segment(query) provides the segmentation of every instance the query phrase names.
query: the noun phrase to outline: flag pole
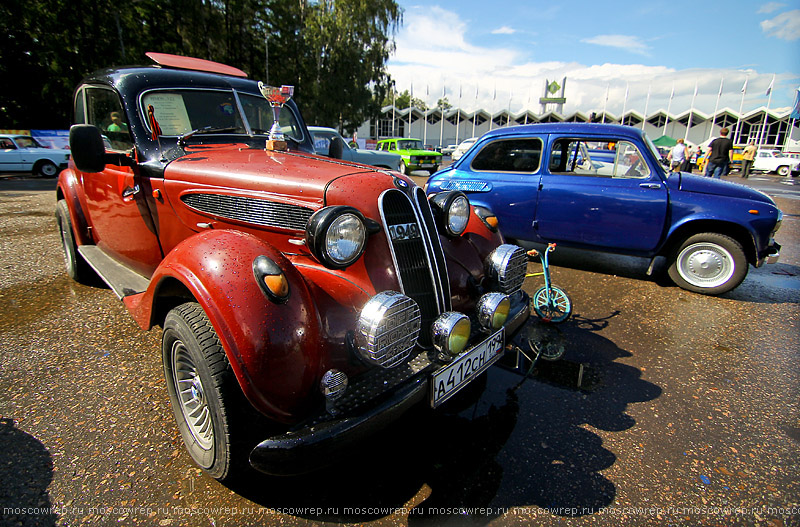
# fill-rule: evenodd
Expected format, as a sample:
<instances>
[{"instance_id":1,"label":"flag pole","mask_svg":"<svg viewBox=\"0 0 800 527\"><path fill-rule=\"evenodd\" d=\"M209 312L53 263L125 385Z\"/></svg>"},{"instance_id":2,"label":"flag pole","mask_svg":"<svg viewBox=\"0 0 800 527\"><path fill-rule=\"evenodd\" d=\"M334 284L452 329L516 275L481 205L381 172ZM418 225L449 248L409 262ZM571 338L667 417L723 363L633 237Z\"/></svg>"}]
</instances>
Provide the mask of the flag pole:
<instances>
[{"instance_id":1,"label":"flag pole","mask_svg":"<svg viewBox=\"0 0 800 527\"><path fill-rule=\"evenodd\" d=\"M671 108L671 105L674 94L674 81L673 83L670 97L669 99L664 128L662 135L666 136L667 134L667 127L669 120Z\"/></svg>"},{"instance_id":2,"label":"flag pole","mask_svg":"<svg viewBox=\"0 0 800 527\"><path fill-rule=\"evenodd\" d=\"M690 108L690 113L685 132L684 141L685 143L688 139L688 133L690 128L692 124L694 111L694 106L698 89L698 85L696 80L695 88Z\"/></svg>"},{"instance_id":3,"label":"flag pole","mask_svg":"<svg viewBox=\"0 0 800 527\"><path fill-rule=\"evenodd\" d=\"M440 128L440 148L443 148L443 126L445 118L445 110L443 106L439 108L441 113ZM443 84L442 99L443 104L446 96L446 85Z\"/></svg>"},{"instance_id":4,"label":"flag pole","mask_svg":"<svg viewBox=\"0 0 800 527\"><path fill-rule=\"evenodd\" d=\"M601 122L605 124L605 120L607 105L609 94L609 89L610 85L608 84L607 83L607 87L603 109L603 114Z\"/></svg>"},{"instance_id":5,"label":"flag pole","mask_svg":"<svg viewBox=\"0 0 800 527\"><path fill-rule=\"evenodd\" d=\"M747 75L741 90L742 96L741 94L739 113L737 121L737 125L735 137L736 137L735 143L741 143L741 119L743 108L743 104L747 89L747 84L749 76Z\"/></svg>"},{"instance_id":6,"label":"flag pole","mask_svg":"<svg viewBox=\"0 0 800 527\"><path fill-rule=\"evenodd\" d=\"M760 148L764 143L766 138L765 137L768 114L770 108L771 102L771 96L774 84L775 74L773 74L773 77L769 86L767 89L766 95L768 96L768 102L764 117L762 128L758 144Z\"/></svg>"},{"instance_id":7,"label":"flag pole","mask_svg":"<svg viewBox=\"0 0 800 527\"><path fill-rule=\"evenodd\" d=\"M651 89L652 85L650 83L648 86L648 90L644 112L641 129L644 130L645 124L647 118L647 114L649 103L651 93Z\"/></svg>"},{"instance_id":8,"label":"flag pole","mask_svg":"<svg viewBox=\"0 0 800 527\"><path fill-rule=\"evenodd\" d=\"M625 114L627 107L627 102L629 91L629 84L630 83L626 82L626 89L624 98L623 107L621 118L621 124L624 125L625 123Z\"/></svg>"},{"instance_id":9,"label":"flag pole","mask_svg":"<svg viewBox=\"0 0 800 527\"><path fill-rule=\"evenodd\" d=\"M472 122L473 122L472 133L472 137L475 137L476 116L475 112L474 111ZM477 104L479 91L479 87L480 86L476 85L476 94L475 99L476 103L476 107L477 109Z\"/></svg>"},{"instance_id":10,"label":"flag pole","mask_svg":"<svg viewBox=\"0 0 800 527\"><path fill-rule=\"evenodd\" d=\"M710 140L713 133L713 127L714 127L720 99L723 89L724 77L722 77L715 106L714 112L708 138Z\"/></svg>"}]
</instances>

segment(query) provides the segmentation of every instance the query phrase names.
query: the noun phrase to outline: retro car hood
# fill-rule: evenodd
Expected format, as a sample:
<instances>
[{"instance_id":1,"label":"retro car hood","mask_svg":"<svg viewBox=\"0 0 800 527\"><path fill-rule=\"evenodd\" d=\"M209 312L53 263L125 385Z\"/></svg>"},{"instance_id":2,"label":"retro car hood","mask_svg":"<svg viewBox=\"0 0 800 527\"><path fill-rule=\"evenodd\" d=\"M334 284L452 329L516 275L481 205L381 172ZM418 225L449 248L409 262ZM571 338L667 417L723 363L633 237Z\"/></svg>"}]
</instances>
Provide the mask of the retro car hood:
<instances>
[{"instance_id":1,"label":"retro car hood","mask_svg":"<svg viewBox=\"0 0 800 527\"><path fill-rule=\"evenodd\" d=\"M371 170L324 157L300 152L276 152L246 147L231 147L227 145L223 147L211 147L200 150L195 148L192 152L171 162L165 169L164 177L168 181L179 181L190 184L209 185L288 196L300 200L320 203L323 199L326 187L332 181L343 176L356 173L371 173Z\"/></svg>"},{"instance_id":2,"label":"retro car hood","mask_svg":"<svg viewBox=\"0 0 800 527\"><path fill-rule=\"evenodd\" d=\"M668 181L671 188L686 192L700 193L744 199L748 199L761 202L769 203L774 205L774 201L768 196L761 192L742 185L717 179L704 177L681 172L682 173L675 172L670 174Z\"/></svg>"},{"instance_id":3,"label":"retro car hood","mask_svg":"<svg viewBox=\"0 0 800 527\"><path fill-rule=\"evenodd\" d=\"M414 149L408 150L400 150L392 151L403 155L424 156L441 156L441 154L437 152L433 151Z\"/></svg>"}]
</instances>

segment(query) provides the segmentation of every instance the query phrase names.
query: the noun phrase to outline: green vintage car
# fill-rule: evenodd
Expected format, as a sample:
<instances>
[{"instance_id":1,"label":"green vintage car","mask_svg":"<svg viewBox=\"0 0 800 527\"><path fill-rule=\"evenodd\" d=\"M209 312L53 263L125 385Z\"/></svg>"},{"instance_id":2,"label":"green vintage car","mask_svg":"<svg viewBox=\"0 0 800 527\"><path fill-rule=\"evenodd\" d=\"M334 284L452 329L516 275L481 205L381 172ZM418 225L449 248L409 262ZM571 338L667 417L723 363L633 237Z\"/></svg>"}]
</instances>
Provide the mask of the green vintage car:
<instances>
[{"instance_id":1,"label":"green vintage car","mask_svg":"<svg viewBox=\"0 0 800 527\"><path fill-rule=\"evenodd\" d=\"M427 170L432 174L438 170L441 164L442 154L434 151L425 150L421 140L412 138L392 138L379 141L377 147L378 150L391 152L401 155L402 159L400 164L399 171L405 174L409 174L413 171L418 170Z\"/></svg>"}]
</instances>

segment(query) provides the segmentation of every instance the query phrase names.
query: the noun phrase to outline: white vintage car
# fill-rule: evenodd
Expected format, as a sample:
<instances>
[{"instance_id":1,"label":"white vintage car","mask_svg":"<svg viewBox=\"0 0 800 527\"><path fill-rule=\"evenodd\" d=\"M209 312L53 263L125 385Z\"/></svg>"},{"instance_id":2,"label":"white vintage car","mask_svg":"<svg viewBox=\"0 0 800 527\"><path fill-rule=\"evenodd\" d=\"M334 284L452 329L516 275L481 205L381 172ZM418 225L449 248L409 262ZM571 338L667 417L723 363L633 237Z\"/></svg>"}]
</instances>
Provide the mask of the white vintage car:
<instances>
[{"instance_id":1,"label":"white vintage car","mask_svg":"<svg viewBox=\"0 0 800 527\"><path fill-rule=\"evenodd\" d=\"M754 160L752 170L760 172L775 172L779 175L786 176L793 172L797 172L800 168L800 160L783 155L779 150L759 150Z\"/></svg>"},{"instance_id":2,"label":"white vintage car","mask_svg":"<svg viewBox=\"0 0 800 527\"><path fill-rule=\"evenodd\" d=\"M25 135L0 135L0 173L29 173L43 177L56 177L60 169L66 168L69 157L70 150L49 148L45 147L36 141L33 137Z\"/></svg>"},{"instance_id":3,"label":"white vintage car","mask_svg":"<svg viewBox=\"0 0 800 527\"><path fill-rule=\"evenodd\" d=\"M347 144L338 131L332 128L323 127L309 126L309 130L313 137L314 146L315 150L318 154L327 156L330 155L330 145L335 138L341 139L342 149L341 159L387 169L398 171L401 159L400 155L388 152L373 150L359 149Z\"/></svg>"}]
</instances>

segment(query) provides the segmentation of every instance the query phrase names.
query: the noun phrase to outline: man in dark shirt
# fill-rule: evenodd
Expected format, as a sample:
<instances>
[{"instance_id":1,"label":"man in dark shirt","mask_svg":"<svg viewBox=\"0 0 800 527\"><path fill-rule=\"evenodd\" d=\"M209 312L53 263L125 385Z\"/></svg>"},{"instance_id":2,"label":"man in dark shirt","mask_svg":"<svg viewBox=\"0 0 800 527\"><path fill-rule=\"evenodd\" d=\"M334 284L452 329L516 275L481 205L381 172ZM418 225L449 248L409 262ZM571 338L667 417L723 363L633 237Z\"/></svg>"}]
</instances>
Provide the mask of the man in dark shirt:
<instances>
[{"instance_id":1,"label":"man in dark shirt","mask_svg":"<svg viewBox=\"0 0 800 527\"><path fill-rule=\"evenodd\" d=\"M720 130L721 137L714 139L710 144L710 151L708 161L706 168L705 176L719 179L723 174L727 173L727 168L731 160L733 147L733 143L728 137L729 129L725 127Z\"/></svg>"}]
</instances>

